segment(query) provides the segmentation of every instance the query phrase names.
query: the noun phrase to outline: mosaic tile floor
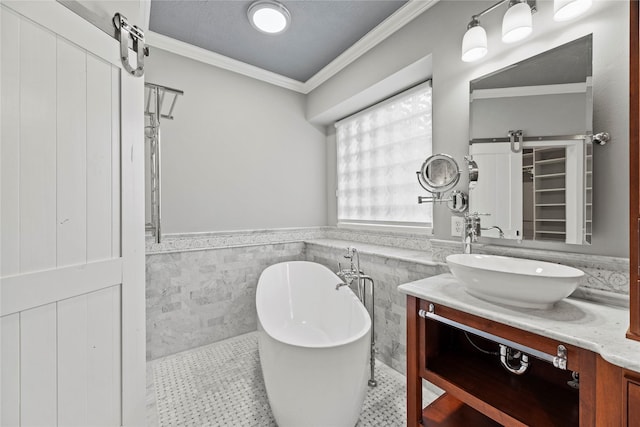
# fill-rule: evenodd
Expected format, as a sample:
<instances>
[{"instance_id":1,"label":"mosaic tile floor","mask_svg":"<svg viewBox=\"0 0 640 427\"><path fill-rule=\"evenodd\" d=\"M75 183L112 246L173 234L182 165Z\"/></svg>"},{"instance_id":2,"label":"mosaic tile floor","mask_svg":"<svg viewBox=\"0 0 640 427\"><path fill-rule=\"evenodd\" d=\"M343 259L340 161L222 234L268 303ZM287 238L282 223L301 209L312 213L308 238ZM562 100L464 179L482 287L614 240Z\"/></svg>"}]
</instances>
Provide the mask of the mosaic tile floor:
<instances>
[{"instance_id":1,"label":"mosaic tile floor","mask_svg":"<svg viewBox=\"0 0 640 427\"><path fill-rule=\"evenodd\" d=\"M149 426L167 427L172 426L228 426L233 427L276 426L269 406L260 368L257 341L257 331L153 361L147 363L147 422ZM377 360L376 369L377 388L369 388L357 427L388 427L405 425L406 410L405 403L405 377ZM422 389L426 405L439 395L432 390Z\"/></svg>"}]
</instances>

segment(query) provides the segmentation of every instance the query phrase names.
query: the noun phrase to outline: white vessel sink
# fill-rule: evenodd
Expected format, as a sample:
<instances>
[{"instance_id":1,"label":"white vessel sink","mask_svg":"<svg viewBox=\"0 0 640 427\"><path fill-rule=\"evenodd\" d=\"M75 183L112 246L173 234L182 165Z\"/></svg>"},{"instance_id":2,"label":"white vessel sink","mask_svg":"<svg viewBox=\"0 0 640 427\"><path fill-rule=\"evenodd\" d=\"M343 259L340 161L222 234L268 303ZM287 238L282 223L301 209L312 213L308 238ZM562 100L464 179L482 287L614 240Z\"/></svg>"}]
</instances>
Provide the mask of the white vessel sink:
<instances>
[{"instance_id":1,"label":"white vessel sink","mask_svg":"<svg viewBox=\"0 0 640 427\"><path fill-rule=\"evenodd\" d=\"M581 270L575 268L547 262L501 256L474 254L455 254L447 256L446 261L454 277L464 285L468 293L479 298L493 302L526 308L541 309L548 309L556 302L570 295L577 287L584 274Z\"/></svg>"}]
</instances>

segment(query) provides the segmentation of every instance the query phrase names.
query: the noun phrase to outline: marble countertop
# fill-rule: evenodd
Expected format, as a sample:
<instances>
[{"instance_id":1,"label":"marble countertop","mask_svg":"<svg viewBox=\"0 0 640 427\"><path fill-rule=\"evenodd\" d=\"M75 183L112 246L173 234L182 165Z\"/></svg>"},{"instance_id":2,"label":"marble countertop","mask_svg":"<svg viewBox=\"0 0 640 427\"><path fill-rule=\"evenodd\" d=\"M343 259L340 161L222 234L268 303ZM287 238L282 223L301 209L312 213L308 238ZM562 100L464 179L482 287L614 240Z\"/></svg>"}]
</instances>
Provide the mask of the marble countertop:
<instances>
[{"instance_id":1,"label":"marble countertop","mask_svg":"<svg viewBox=\"0 0 640 427\"><path fill-rule=\"evenodd\" d=\"M567 298L557 303L551 310L542 310L524 309L491 303L477 298L467 293L459 282L449 273L401 285L398 288L400 292L494 321L583 348L599 354L610 363L640 373L640 342L626 339L625 335L629 322L628 310L624 308L599 304L578 299Z\"/></svg>"}]
</instances>

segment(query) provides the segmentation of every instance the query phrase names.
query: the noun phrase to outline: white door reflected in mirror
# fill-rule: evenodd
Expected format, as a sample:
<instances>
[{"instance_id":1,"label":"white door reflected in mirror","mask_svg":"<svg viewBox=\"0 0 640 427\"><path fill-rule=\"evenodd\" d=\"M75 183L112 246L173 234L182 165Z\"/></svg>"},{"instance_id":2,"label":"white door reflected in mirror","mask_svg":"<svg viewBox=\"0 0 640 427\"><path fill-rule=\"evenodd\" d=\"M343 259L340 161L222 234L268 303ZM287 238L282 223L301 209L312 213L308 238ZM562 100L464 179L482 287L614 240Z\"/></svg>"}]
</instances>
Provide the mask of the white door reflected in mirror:
<instances>
[{"instance_id":1,"label":"white door reflected in mirror","mask_svg":"<svg viewBox=\"0 0 640 427\"><path fill-rule=\"evenodd\" d=\"M564 141L524 142L522 152L514 153L508 143L483 143L470 145L470 152L481 173L475 186L470 189L470 211L484 214L481 218L482 229L497 226L503 230L505 239L550 240L572 244L588 243L591 236L589 211L584 206L591 206L591 143ZM482 237L499 237L497 229L482 231Z\"/></svg>"}]
</instances>

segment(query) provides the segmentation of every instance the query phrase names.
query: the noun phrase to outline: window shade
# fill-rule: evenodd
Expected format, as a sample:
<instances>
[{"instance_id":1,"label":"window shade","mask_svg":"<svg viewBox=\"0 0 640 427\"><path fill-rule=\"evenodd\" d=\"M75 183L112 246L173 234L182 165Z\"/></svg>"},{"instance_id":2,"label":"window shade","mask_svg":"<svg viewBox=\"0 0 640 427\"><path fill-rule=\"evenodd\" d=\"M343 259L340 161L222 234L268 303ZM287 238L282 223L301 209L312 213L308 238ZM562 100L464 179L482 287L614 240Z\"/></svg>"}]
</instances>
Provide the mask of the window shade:
<instances>
[{"instance_id":1,"label":"window shade","mask_svg":"<svg viewBox=\"0 0 640 427\"><path fill-rule=\"evenodd\" d=\"M338 222L430 226L432 222L432 205L418 205L417 200L420 190L415 174L432 151L432 91L430 81L419 86L336 123L337 152Z\"/></svg>"}]
</instances>

